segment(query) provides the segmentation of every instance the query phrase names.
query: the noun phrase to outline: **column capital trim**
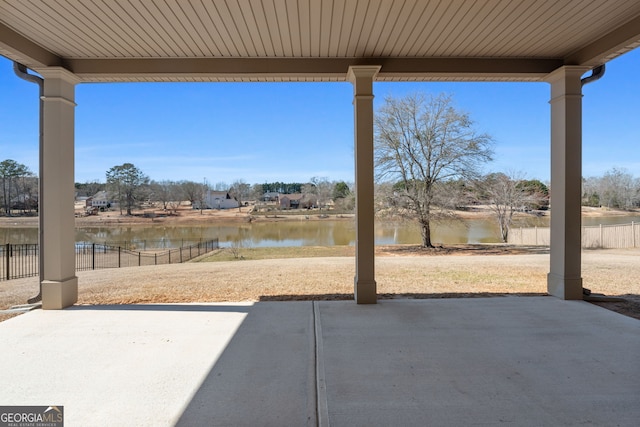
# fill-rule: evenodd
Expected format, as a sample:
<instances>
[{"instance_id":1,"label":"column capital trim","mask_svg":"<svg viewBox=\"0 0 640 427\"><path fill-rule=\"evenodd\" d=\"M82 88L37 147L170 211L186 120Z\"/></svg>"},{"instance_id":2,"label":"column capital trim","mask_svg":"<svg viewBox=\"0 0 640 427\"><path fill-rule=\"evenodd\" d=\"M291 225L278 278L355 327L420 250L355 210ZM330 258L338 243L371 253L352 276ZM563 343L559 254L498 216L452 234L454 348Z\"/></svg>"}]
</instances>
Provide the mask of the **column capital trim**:
<instances>
[{"instance_id":1,"label":"column capital trim","mask_svg":"<svg viewBox=\"0 0 640 427\"><path fill-rule=\"evenodd\" d=\"M75 85L81 82L82 80L79 76L62 67L47 67L45 68L38 68L34 70L46 79L50 78L55 79L60 79L70 84Z\"/></svg>"},{"instance_id":2,"label":"column capital trim","mask_svg":"<svg viewBox=\"0 0 640 427\"><path fill-rule=\"evenodd\" d=\"M348 70L347 76L347 80L355 84L356 79L361 78L370 78L373 80L378 73L382 67L378 65L357 65L355 66L350 66Z\"/></svg>"},{"instance_id":3,"label":"column capital trim","mask_svg":"<svg viewBox=\"0 0 640 427\"><path fill-rule=\"evenodd\" d=\"M580 78L583 74L593 69L593 67L589 66L563 66L550 73L545 77L544 81L548 83L552 83L558 81L567 77L576 77Z\"/></svg>"},{"instance_id":4,"label":"column capital trim","mask_svg":"<svg viewBox=\"0 0 640 427\"><path fill-rule=\"evenodd\" d=\"M570 95L578 96L582 96L582 84L581 79L582 75L591 70L594 67L582 66L563 66L550 73L544 80L551 85L551 102L560 99L567 99Z\"/></svg>"}]
</instances>

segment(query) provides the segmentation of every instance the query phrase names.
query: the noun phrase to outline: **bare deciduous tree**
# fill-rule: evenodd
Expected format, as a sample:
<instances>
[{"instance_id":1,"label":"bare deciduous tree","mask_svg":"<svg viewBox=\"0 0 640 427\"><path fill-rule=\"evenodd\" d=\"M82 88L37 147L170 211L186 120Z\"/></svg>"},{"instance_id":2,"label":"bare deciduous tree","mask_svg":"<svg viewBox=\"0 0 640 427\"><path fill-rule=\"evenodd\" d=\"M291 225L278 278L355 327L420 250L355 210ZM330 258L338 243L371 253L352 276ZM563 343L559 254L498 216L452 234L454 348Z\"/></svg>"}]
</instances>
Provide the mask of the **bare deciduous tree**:
<instances>
[{"instance_id":1,"label":"bare deciduous tree","mask_svg":"<svg viewBox=\"0 0 640 427\"><path fill-rule=\"evenodd\" d=\"M98 180L93 180L88 182L82 183L75 183L75 187L77 195L80 196L91 197L95 195L99 192L105 190L106 184L98 182Z\"/></svg>"},{"instance_id":2,"label":"bare deciduous tree","mask_svg":"<svg viewBox=\"0 0 640 427\"><path fill-rule=\"evenodd\" d=\"M167 210L170 203L171 202L175 192L174 191L175 183L171 181L164 180L162 181L152 181L150 184L151 200L155 202L161 203L163 209Z\"/></svg>"},{"instance_id":3,"label":"bare deciduous tree","mask_svg":"<svg viewBox=\"0 0 640 427\"><path fill-rule=\"evenodd\" d=\"M170 189L169 201L167 204L168 208L175 214L176 214L179 207L184 199L184 192L180 183L176 182L172 182Z\"/></svg>"},{"instance_id":4,"label":"bare deciduous tree","mask_svg":"<svg viewBox=\"0 0 640 427\"><path fill-rule=\"evenodd\" d=\"M532 202L532 196L524 187L519 185L522 181L522 174L514 172L507 173L493 173L486 176L480 184L482 190L490 208L494 214L499 226L501 238L503 242L507 242L509 232L513 219L514 213Z\"/></svg>"},{"instance_id":5,"label":"bare deciduous tree","mask_svg":"<svg viewBox=\"0 0 640 427\"><path fill-rule=\"evenodd\" d=\"M229 188L229 193L231 197L235 198L238 202L238 210L241 211L242 203L248 199L251 192L251 186L242 180L240 179L235 181Z\"/></svg>"},{"instance_id":6,"label":"bare deciduous tree","mask_svg":"<svg viewBox=\"0 0 640 427\"><path fill-rule=\"evenodd\" d=\"M304 197L301 202L300 208L305 207L310 208L316 206L318 203L318 189L314 183L307 183L302 185L301 189L301 193Z\"/></svg>"},{"instance_id":7,"label":"bare deciduous tree","mask_svg":"<svg viewBox=\"0 0 640 427\"><path fill-rule=\"evenodd\" d=\"M181 181L179 184L183 194L187 201L188 200L192 207L196 206L197 202L201 201L203 198L203 184L198 183L193 181Z\"/></svg>"},{"instance_id":8,"label":"bare deciduous tree","mask_svg":"<svg viewBox=\"0 0 640 427\"><path fill-rule=\"evenodd\" d=\"M230 185L225 182L221 181L220 181L210 186L212 191L229 191L230 187Z\"/></svg>"},{"instance_id":9,"label":"bare deciduous tree","mask_svg":"<svg viewBox=\"0 0 640 427\"><path fill-rule=\"evenodd\" d=\"M639 199L638 187L637 182L627 170L619 168L614 168L604 173L606 174L598 180L598 191L601 205L612 208L631 209Z\"/></svg>"},{"instance_id":10,"label":"bare deciduous tree","mask_svg":"<svg viewBox=\"0 0 640 427\"><path fill-rule=\"evenodd\" d=\"M12 204L19 204L26 202L23 195L19 193L24 190L19 186L21 178L29 177L34 175L29 170L27 166L19 163L14 160L8 159L0 162L0 182L2 189L2 193L0 196L5 214L11 216Z\"/></svg>"},{"instance_id":11,"label":"bare deciduous tree","mask_svg":"<svg viewBox=\"0 0 640 427\"><path fill-rule=\"evenodd\" d=\"M314 185L316 189L317 204L320 209L324 207L326 208L331 198L334 186L327 177L312 177L311 181Z\"/></svg>"},{"instance_id":12,"label":"bare deciduous tree","mask_svg":"<svg viewBox=\"0 0 640 427\"><path fill-rule=\"evenodd\" d=\"M438 213L434 210L439 183L461 178L471 179L477 176L480 165L492 159L491 136L477 132L468 114L455 109L451 96L443 94L436 96L428 96L419 93L400 98L387 97L375 116L375 158L377 170L377 179L382 180L387 179L397 183L394 194L403 201L398 204L417 219L421 229L422 243L423 247L433 247L431 240L431 222Z\"/></svg>"}]
</instances>

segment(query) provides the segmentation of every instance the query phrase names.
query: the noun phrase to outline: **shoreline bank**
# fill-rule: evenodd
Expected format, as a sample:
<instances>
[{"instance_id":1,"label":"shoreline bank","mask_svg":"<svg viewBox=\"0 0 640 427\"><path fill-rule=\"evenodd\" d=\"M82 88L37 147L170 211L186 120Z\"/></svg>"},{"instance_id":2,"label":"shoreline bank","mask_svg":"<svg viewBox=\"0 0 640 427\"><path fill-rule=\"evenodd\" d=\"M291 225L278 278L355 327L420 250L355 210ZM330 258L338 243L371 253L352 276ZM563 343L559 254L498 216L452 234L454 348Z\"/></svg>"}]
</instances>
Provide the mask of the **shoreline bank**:
<instances>
[{"instance_id":1,"label":"shoreline bank","mask_svg":"<svg viewBox=\"0 0 640 427\"><path fill-rule=\"evenodd\" d=\"M166 225L200 225L208 223L241 223L303 221L342 220L353 220L355 214L335 213L323 211L289 211L262 213L252 213L252 207L244 207L239 211L235 209L227 210L206 210L202 211L185 208L180 209L174 213L169 213L159 210L142 210L134 211L133 215L120 215L119 211L100 212L96 215L81 216L83 210L77 211L75 222L76 227L114 226L130 225L135 226ZM628 216L640 216L640 210L624 211L615 209L583 207L582 212L583 217ZM0 227L6 228L17 227L38 227L38 216L2 216L0 220ZM491 219L494 215L490 208L486 206L474 206L467 209L453 212L461 219ZM533 213L516 213L516 218L531 217L550 217L550 210Z\"/></svg>"}]
</instances>

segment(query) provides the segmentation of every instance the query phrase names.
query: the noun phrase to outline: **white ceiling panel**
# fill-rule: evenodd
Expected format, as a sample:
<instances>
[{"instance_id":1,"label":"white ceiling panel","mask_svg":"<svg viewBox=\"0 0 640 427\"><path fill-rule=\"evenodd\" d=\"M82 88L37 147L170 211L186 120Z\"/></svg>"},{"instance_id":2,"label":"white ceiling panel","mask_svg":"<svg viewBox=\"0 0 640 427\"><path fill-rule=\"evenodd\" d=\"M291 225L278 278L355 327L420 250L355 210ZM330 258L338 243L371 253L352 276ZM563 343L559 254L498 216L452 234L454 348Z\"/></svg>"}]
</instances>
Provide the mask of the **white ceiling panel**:
<instances>
[{"instance_id":1,"label":"white ceiling panel","mask_svg":"<svg viewBox=\"0 0 640 427\"><path fill-rule=\"evenodd\" d=\"M174 60L173 65L160 71L168 78L187 78L178 61L184 59L350 59L352 64L367 63L383 64L384 60L431 59L502 59L557 60L556 64L585 65L595 66L637 45L640 41L640 1L633 0L478 0L179 0L0 0L0 53L33 68L55 65L68 67L86 81L108 78L97 69L90 70L89 64L105 64L95 60ZM385 67L381 71L380 79L443 78L425 69L416 69L416 62L406 62L412 64L404 74L399 71L385 75ZM295 72L270 75L269 70L253 69L251 78L312 78ZM317 79L334 79L333 72L326 71L325 61L318 61ZM110 73L124 75L132 62L120 61L121 72L110 66ZM230 78L217 74L215 69L200 73L203 79ZM484 79L501 73L487 71L476 79ZM515 72L513 78L530 79L525 73ZM460 70L449 70L452 76Z\"/></svg>"}]
</instances>

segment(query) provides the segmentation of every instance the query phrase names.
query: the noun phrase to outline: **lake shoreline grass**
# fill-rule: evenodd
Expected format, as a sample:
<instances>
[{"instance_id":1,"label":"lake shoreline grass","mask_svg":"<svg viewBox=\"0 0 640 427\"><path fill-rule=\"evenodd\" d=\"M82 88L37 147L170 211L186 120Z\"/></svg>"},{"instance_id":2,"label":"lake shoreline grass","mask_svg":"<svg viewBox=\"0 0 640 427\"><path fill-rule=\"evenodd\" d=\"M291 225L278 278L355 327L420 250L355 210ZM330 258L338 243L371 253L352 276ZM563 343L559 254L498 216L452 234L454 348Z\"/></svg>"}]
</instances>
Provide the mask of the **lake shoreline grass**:
<instances>
[{"instance_id":1,"label":"lake shoreline grass","mask_svg":"<svg viewBox=\"0 0 640 427\"><path fill-rule=\"evenodd\" d=\"M192 262L219 262L298 258L335 257L355 257L355 246L320 246L246 247L238 246L219 249L197 258ZM375 250L376 256L439 256L450 255L455 256L488 255L542 254L548 253L549 248L542 246L524 246L497 243L493 244L460 244L438 245L433 248L426 248L413 244L376 245Z\"/></svg>"}]
</instances>

